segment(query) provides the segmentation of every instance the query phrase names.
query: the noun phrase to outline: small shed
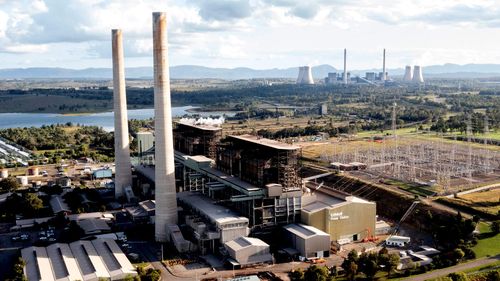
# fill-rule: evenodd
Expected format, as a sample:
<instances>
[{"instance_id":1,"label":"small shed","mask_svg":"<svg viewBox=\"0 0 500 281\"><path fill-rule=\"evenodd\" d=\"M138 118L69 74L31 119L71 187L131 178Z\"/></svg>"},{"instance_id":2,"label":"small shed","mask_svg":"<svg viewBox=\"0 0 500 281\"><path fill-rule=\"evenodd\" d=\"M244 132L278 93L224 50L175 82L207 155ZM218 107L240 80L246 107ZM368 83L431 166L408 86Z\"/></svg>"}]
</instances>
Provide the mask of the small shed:
<instances>
[{"instance_id":1,"label":"small shed","mask_svg":"<svg viewBox=\"0 0 500 281\"><path fill-rule=\"evenodd\" d=\"M100 169L92 172L92 177L93 179L97 179L112 178L112 170L110 169Z\"/></svg>"},{"instance_id":2,"label":"small shed","mask_svg":"<svg viewBox=\"0 0 500 281\"><path fill-rule=\"evenodd\" d=\"M386 239L386 245L390 246L403 247L407 246L410 242L410 237L403 236L399 236L393 235Z\"/></svg>"}]
</instances>

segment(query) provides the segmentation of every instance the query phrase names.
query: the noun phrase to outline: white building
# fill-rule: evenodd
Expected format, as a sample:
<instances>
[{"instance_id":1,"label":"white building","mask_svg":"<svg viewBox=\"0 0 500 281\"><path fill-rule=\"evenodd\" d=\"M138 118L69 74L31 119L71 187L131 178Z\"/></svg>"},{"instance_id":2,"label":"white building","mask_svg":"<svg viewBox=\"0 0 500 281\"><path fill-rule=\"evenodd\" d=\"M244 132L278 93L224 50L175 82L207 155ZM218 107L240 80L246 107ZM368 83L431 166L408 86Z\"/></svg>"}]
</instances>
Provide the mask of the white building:
<instances>
[{"instance_id":1,"label":"white building","mask_svg":"<svg viewBox=\"0 0 500 281\"><path fill-rule=\"evenodd\" d=\"M285 239L288 239L294 249L298 250L301 256L307 258L320 258L329 256L330 246L331 241L330 239L330 235L314 227L306 225L300 224L291 224L284 227L286 231L286 235Z\"/></svg>"},{"instance_id":2,"label":"white building","mask_svg":"<svg viewBox=\"0 0 500 281\"><path fill-rule=\"evenodd\" d=\"M386 239L386 245L390 246L403 247L407 246L410 242L410 237L393 235Z\"/></svg>"},{"instance_id":3,"label":"white building","mask_svg":"<svg viewBox=\"0 0 500 281\"><path fill-rule=\"evenodd\" d=\"M107 280L120 280L130 275L131 276L138 275L134 267L113 239L96 239L91 241L80 240L69 244L58 243L50 245L47 247L29 247L21 250L22 258L26 262L25 273L29 281L70 280L97 280L104 278Z\"/></svg>"},{"instance_id":4,"label":"white building","mask_svg":"<svg viewBox=\"0 0 500 281\"><path fill-rule=\"evenodd\" d=\"M225 243L224 246L228 252L231 258L239 264L239 266L246 266L255 264L266 263L270 263L273 259L270 253L270 246L261 240L256 238L246 237L240 237L236 239Z\"/></svg>"}]
</instances>

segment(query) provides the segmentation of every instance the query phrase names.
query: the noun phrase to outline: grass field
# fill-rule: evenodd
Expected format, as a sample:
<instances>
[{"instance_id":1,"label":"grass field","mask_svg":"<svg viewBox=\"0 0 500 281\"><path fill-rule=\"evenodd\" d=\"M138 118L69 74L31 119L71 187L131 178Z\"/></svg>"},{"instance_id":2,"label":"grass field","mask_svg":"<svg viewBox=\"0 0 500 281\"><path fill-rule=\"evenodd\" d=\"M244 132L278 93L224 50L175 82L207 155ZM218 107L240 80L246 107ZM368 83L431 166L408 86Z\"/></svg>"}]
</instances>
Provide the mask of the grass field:
<instances>
[{"instance_id":1,"label":"grass field","mask_svg":"<svg viewBox=\"0 0 500 281\"><path fill-rule=\"evenodd\" d=\"M500 211L500 189L497 188L492 190L472 193L460 196L453 199L460 203L481 211L495 215Z\"/></svg>"},{"instance_id":2,"label":"grass field","mask_svg":"<svg viewBox=\"0 0 500 281\"><path fill-rule=\"evenodd\" d=\"M479 229L481 233L479 236L478 244L471 249L475 252L477 258L496 255L500 253L500 234L496 234L492 233L488 224L484 222L479 222Z\"/></svg>"},{"instance_id":3,"label":"grass field","mask_svg":"<svg viewBox=\"0 0 500 281\"><path fill-rule=\"evenodd\" d=\"M426 197L427 196L431 196L435 194L438 190L434 190L433 188L427 186L423 186L416 183L407 183L390 179L387 179L383 181L385 182L383 183L396 186L400 189L405 190L418 195Z\"/></svg>"}]
</instances>

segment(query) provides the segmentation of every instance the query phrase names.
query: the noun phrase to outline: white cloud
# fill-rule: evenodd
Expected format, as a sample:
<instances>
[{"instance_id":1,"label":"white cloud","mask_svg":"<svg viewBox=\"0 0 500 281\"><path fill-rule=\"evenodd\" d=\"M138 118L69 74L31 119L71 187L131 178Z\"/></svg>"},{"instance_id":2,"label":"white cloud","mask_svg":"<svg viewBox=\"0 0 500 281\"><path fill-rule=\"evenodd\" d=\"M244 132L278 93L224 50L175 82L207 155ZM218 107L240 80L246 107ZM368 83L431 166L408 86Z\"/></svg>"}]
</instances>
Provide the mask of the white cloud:
<instances>
[{"instance_id":1,"label":"white cloud","mask_svg":"<svg viewBox=\"0 0 500 281\"><path fill-rule=\"evenodd\" d=\"M42 63L44 58L20 57L43 52L47 63L72 64L67 67L78 67L78 60L86 60L85 65L93 63L106 64L110 56L110 29L121 28L124 34L126 56L149 63L151 54L151 11L168 11L170 55L175 63L264 67L275 66L288 66L310 62L325 63L336 63L339 57L337 51L347 47L354 52L353 64L367 65L372 63L371 54L378 53L380 48L385 47L394 50L393 62L419 60L423 64L445 59L451 62L486 61L486 57L477 54L493 54L500 41L493 34L500 25L500 7L495 0L474 1L470 0L376 0L309 0L158 0L26 0L10 1L0 0L0 52L18 54L21 60ZM74 56L69 59L59 54L64 46L78 50L65 52ZM5 67L13 58L0 63L0 67Z\"/></svg>"}]
</instances>

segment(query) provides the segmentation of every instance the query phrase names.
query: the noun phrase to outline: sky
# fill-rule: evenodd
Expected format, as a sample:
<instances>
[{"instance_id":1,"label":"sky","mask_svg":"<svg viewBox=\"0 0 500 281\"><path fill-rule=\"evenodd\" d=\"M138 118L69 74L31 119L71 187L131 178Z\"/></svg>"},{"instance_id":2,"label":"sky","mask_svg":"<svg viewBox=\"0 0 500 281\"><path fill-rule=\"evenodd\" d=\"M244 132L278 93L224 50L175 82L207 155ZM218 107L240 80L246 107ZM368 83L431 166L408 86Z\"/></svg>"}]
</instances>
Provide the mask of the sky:
<instances>
[{"instance_id":1,"label":"sky","mask_svg":"<svg viewBox=\"0 0 500 281\"><path fill-rule=\"evenodd\" d=\"M344 48L348 48L348 63L350 69L381 68L382 49L387 48L387 68L400 68L410 64L429 65L449 63L463 64L474 63L500 63L500 0L213 0L0 0L0 68L57 67L80 69L94 67L111 67L111 28L123 29L126 67L152 66L152 11L164 11L168 13L169 55L171 65L200 65L210 67L248 67L258 69L281 68L309 65L329 64L341 69Z\"/></svg>"}]
</instances>

